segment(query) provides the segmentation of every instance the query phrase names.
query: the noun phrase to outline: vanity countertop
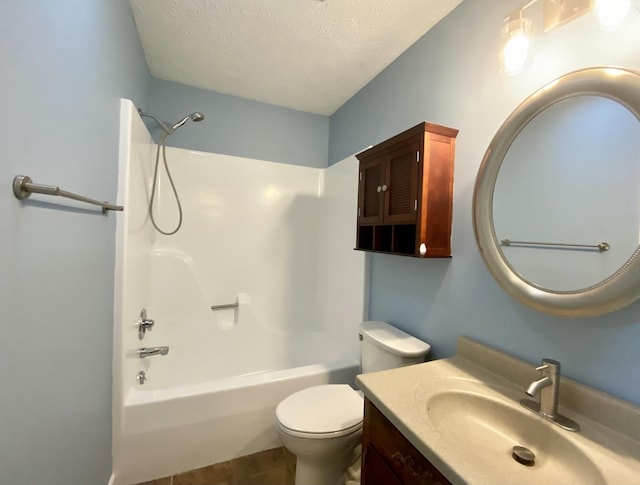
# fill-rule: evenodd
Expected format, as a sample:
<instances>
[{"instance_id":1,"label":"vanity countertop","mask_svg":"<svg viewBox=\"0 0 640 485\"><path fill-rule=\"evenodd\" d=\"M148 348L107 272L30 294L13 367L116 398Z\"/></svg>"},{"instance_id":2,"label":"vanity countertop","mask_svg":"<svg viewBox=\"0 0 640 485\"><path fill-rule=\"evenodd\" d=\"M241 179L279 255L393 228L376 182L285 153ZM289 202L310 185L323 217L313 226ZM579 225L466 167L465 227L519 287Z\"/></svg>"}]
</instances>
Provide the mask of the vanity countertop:
<instances>
[{"instance_id":1,"label":"vanity countertop","mask_svg":"<svg viewBox=\"0 0 640 485\"><path fill-rule=\"evenodd\" d=\"M454 357L391 370L359 375L356 382L365 395L426 458L453 484L525 484L529 483L640 484L640 407L562 377L560 391L560 413L578 422L581 428L579 432L565 431L519 405L519 400L525 397L524 386L539 377L533 365L462 336L458 341L458 354ZM536 465L529 467L517 463L511 456L512 445L526 446L536 454Z\"/></svg>"}]
</instances>

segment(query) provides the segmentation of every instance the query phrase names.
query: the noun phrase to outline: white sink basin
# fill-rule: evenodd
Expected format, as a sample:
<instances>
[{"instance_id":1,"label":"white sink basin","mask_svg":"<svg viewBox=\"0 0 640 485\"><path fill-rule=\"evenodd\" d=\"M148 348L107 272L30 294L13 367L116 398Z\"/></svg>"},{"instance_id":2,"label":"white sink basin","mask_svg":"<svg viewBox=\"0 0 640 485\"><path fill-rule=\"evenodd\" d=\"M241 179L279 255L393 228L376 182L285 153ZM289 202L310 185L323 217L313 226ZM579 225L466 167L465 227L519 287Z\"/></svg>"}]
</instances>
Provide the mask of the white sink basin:
<instances>
[{"instance_id":1,"label":"white sink basin","mask_svg":"<svg viewBox=\"0 0 640 485\"><path fill-rule=\"evenodd\" d=\"M468 379L445 378L426 382L417 389L416 397L420 405L425 406L424 418L459 457L461 461L470 464L479 470L484 466L488 467L486 477L496 477L496 467L505 481L523 484L602 484L605 480L589 457L570 439L571 432L561 429L519 405L520 395L510 389L492 386ZM536 455L534 463L529 466L518 462L512 456L513 446L525 447Z\"/></svg>"},{"instance_id":2,"label":"white sink basin","mask_svg":"<svg viewBox=\"0 0 640 485\"><path fill-rule=\"evenodd\" d=\"M567 431L520 405L520 400L525 397L524 388L537 376L531 364L477 342L461 337L458 343L459 356L396 369L360 375L355 380L367 397L417 449L454 485L552 485L557 484L640 485L640 407L565 378L560 388L560 411L580 425L579 432ZM533 466L527 466L512 458L513 446L525 447L535 454Z\"/></svg>"}]
</instances>

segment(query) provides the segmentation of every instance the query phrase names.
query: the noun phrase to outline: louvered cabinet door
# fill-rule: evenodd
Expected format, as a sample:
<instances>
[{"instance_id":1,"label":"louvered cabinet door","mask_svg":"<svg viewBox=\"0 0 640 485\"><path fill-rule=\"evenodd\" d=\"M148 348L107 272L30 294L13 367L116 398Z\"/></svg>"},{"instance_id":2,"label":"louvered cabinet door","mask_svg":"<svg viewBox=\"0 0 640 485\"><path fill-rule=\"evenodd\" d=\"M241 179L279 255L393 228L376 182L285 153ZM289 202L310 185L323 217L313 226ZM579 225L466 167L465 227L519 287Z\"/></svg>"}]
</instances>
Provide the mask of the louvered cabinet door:
<instances>
[{"instance_id":1,"label":"louvered cabinet door","mask_svg":"<svg viewBox=\"0 0 640 485\"><path fill-rule=\"evenodd\" d=\"M384 199L384 193L382 189L384 184L385 170L384 163L386 158L382 157L378 157L360 162L359 198L358 199L358 221L365 224L372 223L379 223L383 221Z\"/></svg>"},{"instance_id":2,"label":"louvered cabinet door","mask_svg":"<svg viewBox=\"0 0 640 485\"><path fill-rule=\"evenodd\" d=\"M356 155L360 163L358 198L358 219L355 249L417 257L451 257L451 229L453 194L453 166L456 137L458 130L427 122L423 122Z\"/></svg>"},{"instance_id":3,"label":"louvered cabinet door","mask_svg":"<svg viewBox=\"0 0 640 485\"><path fill-rule=\"evenodd\" d=\"M385 208L384 213L384 221L390 223L411 223L416 222L418 206L419 158L419 144L415 141L389 153L386 157L386 172L383 187Z\"/></svg>"}]
</instances>

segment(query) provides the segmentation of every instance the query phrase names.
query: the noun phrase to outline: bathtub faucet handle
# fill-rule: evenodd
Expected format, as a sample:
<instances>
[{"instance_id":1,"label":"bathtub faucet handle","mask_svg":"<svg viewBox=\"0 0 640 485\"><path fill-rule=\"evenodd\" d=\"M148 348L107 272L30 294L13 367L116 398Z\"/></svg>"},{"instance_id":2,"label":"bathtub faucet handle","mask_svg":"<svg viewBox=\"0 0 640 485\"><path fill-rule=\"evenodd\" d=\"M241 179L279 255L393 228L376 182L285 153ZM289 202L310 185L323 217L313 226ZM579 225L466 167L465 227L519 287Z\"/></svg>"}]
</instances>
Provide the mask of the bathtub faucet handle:
<instances>
[{"instance_id":1,"label":"bathtub faucet handle","mask_svg":"<svg viewBox=\"0 0 640 485\"><path fill-rule=\"evenodd\" d=\"M144 338L146 331L151 331L155 323L154 320L147 318L147 312L145 308L143 308L140 313L139 318L137 322L138 328L138 336L140 341Z\"/></svg>"}]
</instances>

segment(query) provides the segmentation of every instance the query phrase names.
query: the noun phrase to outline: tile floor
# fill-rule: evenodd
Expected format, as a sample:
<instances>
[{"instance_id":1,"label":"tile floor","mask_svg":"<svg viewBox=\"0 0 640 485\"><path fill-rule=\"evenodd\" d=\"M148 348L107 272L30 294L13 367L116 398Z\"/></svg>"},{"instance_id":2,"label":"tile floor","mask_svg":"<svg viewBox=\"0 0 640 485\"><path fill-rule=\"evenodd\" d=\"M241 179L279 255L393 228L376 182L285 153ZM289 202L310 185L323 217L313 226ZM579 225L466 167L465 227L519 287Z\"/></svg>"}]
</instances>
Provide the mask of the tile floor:
<instances>
[{"instance_id":1,"label":"tile floor","mask_svg":"<svg viewBox=\"0 0 640 485\"><path fill-rule=\"evenodd\" d=\"M142 483L137 485L294 485L295 473L295 456L281 447L238 458L225 462L194 470L176 475Z\"/></svg>"}]
</instances>

